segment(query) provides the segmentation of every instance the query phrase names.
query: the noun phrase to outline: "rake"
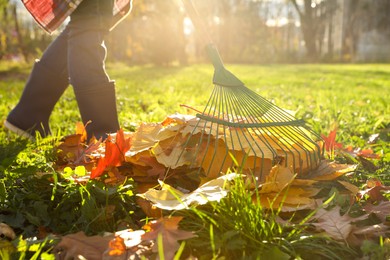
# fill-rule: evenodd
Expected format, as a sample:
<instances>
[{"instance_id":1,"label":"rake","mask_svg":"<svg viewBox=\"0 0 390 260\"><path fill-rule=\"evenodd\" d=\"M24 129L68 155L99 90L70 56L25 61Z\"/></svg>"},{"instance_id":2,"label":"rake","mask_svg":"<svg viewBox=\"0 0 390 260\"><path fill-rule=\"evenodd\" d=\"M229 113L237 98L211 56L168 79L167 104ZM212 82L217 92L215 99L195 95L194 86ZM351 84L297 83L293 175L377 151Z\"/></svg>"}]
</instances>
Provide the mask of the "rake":
<instances>
[{"instance_id":1,"label":"rake","mask_svg":"<svg viewBox=\"0 0 390 260\"><path fill-rule=\"evenodd\" d=\"M177 161L184 162L191 168L197 168L200 174L210 178L214 178L232 169L251 174L259 181L263 181L273 166L278 165L288 168L294 173L305 175L318 166L324 152L321 137L305 125L305 121L297 119L292 115L246 87L244 83L226 69L216 47L212 42L191 0L183 0L185 9L192 21L196 30L200 30L207 41L206 51L214 67L213 83L214 89L202 113L196 114L196 118L188 123L187 127L182 131L183 138L187 138Z\"/></svg>"}]
</instances>

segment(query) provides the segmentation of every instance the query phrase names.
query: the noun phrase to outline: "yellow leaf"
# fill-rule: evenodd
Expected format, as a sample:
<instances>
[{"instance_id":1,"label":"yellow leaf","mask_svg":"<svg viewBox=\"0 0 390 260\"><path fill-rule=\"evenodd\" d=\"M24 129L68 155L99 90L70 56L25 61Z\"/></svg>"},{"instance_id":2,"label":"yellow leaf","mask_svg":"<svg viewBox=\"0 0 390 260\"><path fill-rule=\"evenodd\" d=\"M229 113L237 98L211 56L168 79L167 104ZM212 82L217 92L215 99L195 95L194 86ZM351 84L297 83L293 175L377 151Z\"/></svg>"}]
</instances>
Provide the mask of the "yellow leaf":
<instances>
[{"instance_id":1,"label":"yellow leaf","mask_svg":"<svg viewBox=\"0 0 390 260\"><path fill-rule=\"evenodd\" d=\"M296 210L304 208L312 208L315 204L315 200L311 198L317 194L320 190L316 188L302 188L290 186L290 187L286 189L279 193L275 193L259 194L260 203L263 207L277 209L281 208L282 210L287 209L286 211L292 211L289 209L293 208ZM253 196L253 201L257 203L257 196Z\"/></svg>"},{"instance_id":2,"label":"yellow leaf","mask_svg":"<svg viewBox=\"0 0 390 260\"><path fill-rule=\"evenodd\" d=\"M193 157L193 153L184 149L183 145L187 139L177 135L176 137L160 141L156 146L151 149L152 153L155 157L158 162L166 167L174 169L181 166L191 163Z\"/></svg>"},{"instance_id":3,"label":"yellow leaf","mask_svg":"<svg viewBox=\"0 0 390 260\"><path fill-rule=\"evenodd\" d=\"M357 165L338 164L334 162L330 162L323 160L320 164L318 168L310 174L311 179L320 181L327 180L333 180L347 173L352 172L356 169Z\"/></svg>"},{"instance_id":4,"label":"yellow leaf","mask_svg":"<svg viewBox=\"0 0 390 260\"><path fill-rule=\"evenodd\" d=\"M294 180L295 176L291 171L290 169L277 165L272 168L270 173L266 178L266 180L264 184L260 185L261 189L258 193L264 193L279 192L283 190L286 187Z\"/></svg>"}]
</instances>

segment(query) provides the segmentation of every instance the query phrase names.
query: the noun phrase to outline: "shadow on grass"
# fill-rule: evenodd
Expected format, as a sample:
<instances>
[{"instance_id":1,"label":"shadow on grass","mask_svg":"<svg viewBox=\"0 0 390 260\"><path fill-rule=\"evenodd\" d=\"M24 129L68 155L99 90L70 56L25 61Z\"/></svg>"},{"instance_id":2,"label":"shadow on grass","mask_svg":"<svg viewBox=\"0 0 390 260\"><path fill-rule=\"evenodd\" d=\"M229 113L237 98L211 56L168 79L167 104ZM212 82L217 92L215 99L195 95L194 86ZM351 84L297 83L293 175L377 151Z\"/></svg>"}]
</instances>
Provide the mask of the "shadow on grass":
<instances>
[{"instance_id":1,"label":"shadow on grass","mask_svg":"<svg viewBox=\"0 0 390 260\"><path fill-rule=\"evenodd\" d=\"M29 142L28 140L16 137L10 137L8 133L1 131L0 134L1 138L0 139L0 178L3 177L4 171L6 169L15 163L17 156L21 151L25 150Z\"/></svg>"}]
</instances>

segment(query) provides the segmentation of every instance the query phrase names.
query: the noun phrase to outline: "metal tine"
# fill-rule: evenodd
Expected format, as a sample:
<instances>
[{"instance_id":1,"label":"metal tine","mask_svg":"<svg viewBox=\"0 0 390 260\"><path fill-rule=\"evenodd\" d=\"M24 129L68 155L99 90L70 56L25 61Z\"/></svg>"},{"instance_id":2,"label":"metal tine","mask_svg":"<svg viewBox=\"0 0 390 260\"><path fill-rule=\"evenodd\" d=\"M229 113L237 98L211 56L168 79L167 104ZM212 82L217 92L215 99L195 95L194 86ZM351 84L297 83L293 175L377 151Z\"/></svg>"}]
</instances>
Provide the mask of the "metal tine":
<instances>
[{"instance_id":1,"label":"metal tine","mask_svg":"<svg viewBox=\"0 0 390 260\"><path fill-rule=\"evenodd\" d=\"M219 130L220 125L217 120L215 132L214 150L210 163L210 164L206 172L206 175L209 175L213 165L215 161L219 146L218 147L219 139ZM221 100L222 96L221 94L222 92L220 88L214 88L218 91L215 92L217 93L215 98L216 102L214 105L214 108L213 117L219 119L224 120L223 115L222 113L222 119L221 116L221 107L222 103ZM201 165L203 165L204 161L207 158L204 155ZM219 173L222 170L223 164L221 164ZM206 155L208 150L209 145L207 145L206 151ZM211 127L210 137L211 139L212 133L212 129ZM213 121L212 126L214 123ZM212 109L212 107L209 108Z\"/></svg>"},{"instance_id":2,"label":"metal tine","mask_svg":"<svg viewBox=\"0 0 390 260\"><path fill-rule=\"evenodd\" d=\"M304 133L299 127L291 126L281 126L283 127L276 126L268 130L273 131L278 132L277 129L281 130L280 132L282 137L285 136L291 140L293 140L295 144L301 148L306 154L306 159L307 165L312 169L310 160L311 158L310 153L308 149L313 150L311 147L308 147L307 142L311 142L313 145L318 147L318 145L309 138L305 134L301 136L306 138L300 138L299 134ZM259 123L259 120L253 116L257 113L257 117L260 118L266 115L261 111L259 115L258 111L259 104L255 104L254 108L257 110L248 111L249 118L255 118L256 121L251 121ZM301 161L301 155L299 150L295 148L295 150L299 156L298 161ZM293 158L293 168L296 169L295 162L295 158ZM286 146L286 147L292 154L294 157L294 154L291 149ZM258 100L254 100L253 98L248 99L254 101L258 103ZM242 101L243 100L242 96L237 98ZM289 140L285 140L286 143L289 143ZM273 113L272 109L269 113ZM284 150L281 146L280 149ZM303 145L301 142L303 139ZM250 101L246 103L251 103ZM255 111L256 113L252 113ZM286 156L287 158L287 153Z\"/></svg>"},{"instance_id":3,"label":"metal tine","mask_svg":"<svg viewBox=\"0 0 390 260\"><path fill-rule=\"evenodd\" d=\"M241 161L241 163L238 163L237 167L242 168L248 158L248 156L251 149L255 156L258 156L253 148L254 147L245 148L243 143L245 142L249 143L255 141L252 135L248 135L247 129L242 127L231 127L227 126L230 132L234 132L239 144L239 149L236 148L234 149L234 139L231 140L232 144L233 150L241 150L243 154ZM227 97L226 101L227 107L227 114L231 116L232 120L228 120L231 121L244 120L244 118L240 112L237 108L236 103L234 92L234 89L229 89L229 91L226 91ZM254 160L253 170L256 168L256 160ZM244 137L244 140L241 140L241 137ZM236 160L239 158L235 158Z\"/></svg>"},{"instance_id":4,"label":"metal tine","mask_svg":"<svg viewBox=\"0 0 390 260\"><path fill-rule=\"evenodd\" d=\"M243 113L246 112L240 108L242 107L235 105L240 102L238 101L236 91L233 90L231 95L230 96L230 110L234 112L235 112L235 118L237 118L243 122L244 122L251 118L248 116L244 116L248 113ZM252 152L253 152L255 157L262 158L263 163L264 163L264 159L265 157L264 152L260 147L253 136L251 135L247 136L248 131L243 131L248 129L241 127L239 129L243 134L245 138L248 143L252 143L257 146L258 149L261 153L261 155L257 154L254 148L252 146L251 148ZM267 142L265 138L264 139L259 136L257 137L264 142L269 149L273 152L275 158L276 154L277 155L275 151L273 150L271 145ZM256 165L256 159L254 162L253 172L255 173ZM249 156L249 151L244 151L246 150L242 149L245 154L246 152ZM262 169L261 167L260 178L262 175ZM243 158L242 164L246 163L244 162L245 158ZM237 138L239 139L240 137L237 133ZM255 123L255 120L251 122Z\"/></svg>"},{"instance_id":5,"label":"metal tine","mask_svg":"<svg viewBox=\"0 0 390 260\"><path fill-rule=\"evenodd\" d=\"M192 166L196 167L196 159L200 150L200 148L202 144L205 133L204 129L206 129L207 123L207 121L204 121L203 126L200 131L200 137L198 141L197 145L195 145L195 149L193 159L190 163L190 167ZM203 120L199 119L198 120L190 134L188 134L188 137L186 142L184 143L182 151L179 156L176 163L178 163L183 155L183 154L188 147L191 140L198 128L202 121ZM215 89L213 89L212 93L208 100L205 108L203 112L205 115L207 108L214 98L214 95Z\"/></svg>"},{"instance_id":6,"label":"metal tine","mask_svg":"<svg viewBox=\"0 0 390 260\"><path fill-rule=\"evenodd\" d=\"M242 116L242 120L253 124L264 123L264 119L263 121L257 120L263 116L263 111L260 111L261 114L256 114L252 112L258 109L257 108L257 103L256 106L251 106L257 109L250 111L251 103L251 99L249 99L249 102L245 103L245 106L239 106L240 110L239 113L244 116ZM280 149L284 149L281 146L273 136L267 135L267 137L263 135L262 130L258 127L253 127L259 131L254 131L254 132L259 139L273 152L275 158L278 154L275 152L275 148L272 147L272 144L266 139L272 139L273 143L274 144L280 147ZM239 97L236 97L237 102L241 102L244 100L241 96L237 96ZM262 150L257 143L255 144L258 146L259 150ZM255 141L253 137L252 139L254 141ZM241 94L243 93L238 93Z\"/></svg>"}]
</instances>

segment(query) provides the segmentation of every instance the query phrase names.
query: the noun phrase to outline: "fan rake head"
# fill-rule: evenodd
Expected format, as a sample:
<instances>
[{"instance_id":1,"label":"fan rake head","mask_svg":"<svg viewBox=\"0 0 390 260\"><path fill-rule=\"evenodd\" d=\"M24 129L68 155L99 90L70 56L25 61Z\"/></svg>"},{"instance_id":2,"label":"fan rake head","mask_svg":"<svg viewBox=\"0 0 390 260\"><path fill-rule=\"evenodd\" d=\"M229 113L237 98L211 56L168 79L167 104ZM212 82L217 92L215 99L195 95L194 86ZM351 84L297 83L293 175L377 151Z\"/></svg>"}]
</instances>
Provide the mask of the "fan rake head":
<instances>
[{"instance_id":1,"label":"fan rake head","mask_svg":"<svg viewBox=\"0 0 390 260\"><path fill-rule=\"evenodd\" d=\"M178 160L189 162L191 168L198 168L199 174L212 178L218 177L221 173L225 173L230 169L255 176L258 181L262 181L274 165L280 165L289 169L294 173L303 175L316 168L323 156L323 147L321 137L306 126L304 120L298 120L292 115L262 97L249 89L237 78L223 67L222 63L216 65L215 60L221 60L215 48L209 46L209 57L217 56L212 58L215 69L214 78L214 88L203 112L196 115L196 120L191 121L189 131L182 131L182 135L187 139Z\"/></svg>"}]
</instances>

